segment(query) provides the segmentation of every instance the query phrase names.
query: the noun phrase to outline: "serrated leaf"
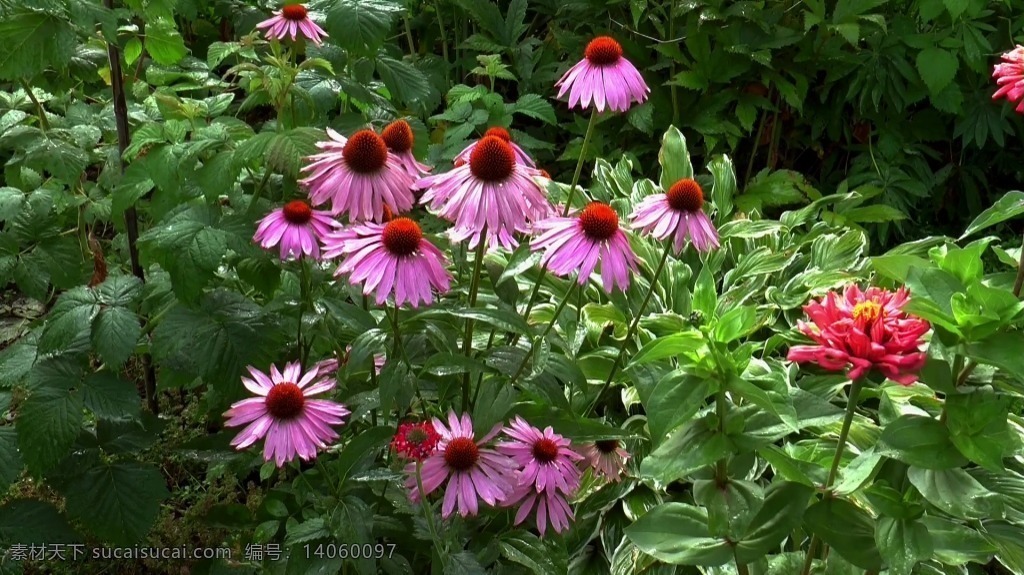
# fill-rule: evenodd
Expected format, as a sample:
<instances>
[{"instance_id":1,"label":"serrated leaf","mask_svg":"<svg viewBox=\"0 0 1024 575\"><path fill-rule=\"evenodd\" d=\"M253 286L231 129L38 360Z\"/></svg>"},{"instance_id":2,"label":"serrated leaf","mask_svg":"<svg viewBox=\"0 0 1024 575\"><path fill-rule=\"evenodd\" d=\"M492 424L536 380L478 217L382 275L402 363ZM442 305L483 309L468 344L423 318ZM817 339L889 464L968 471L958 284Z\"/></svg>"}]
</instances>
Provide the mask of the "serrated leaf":
<instances>
[{"instance_id":1,"label":"serrated leaf","mask_svg":"<svg viewBox=\"0 0 1024 575\"><path fill-rule=\"evenodd\" d=\"M10 221L20 213L25 200L25 194L16 188L6 187L0 187L0 221Z\"/></svg>"},{"instance_id":2,"label":"serrated leaf","mask_svg":"<svg viewBox=\"0 0 1024 575\"><path fill-rule=\"evenodd\" d=\"M557 124L554 108L546 99L537 94L530 93L522 95L514 104L506 105L507 111L511 113L519 113L552 125Z\"/></svg>"},{"instance_id":3,"label":"serrated leaf","mask_svg":"<svg viewBox=\"0 0 1024 575\"><path fill-rule=\"evenodd\" d=\"M136 418L139 414L140 406L140 399L134 383L120 379L113 373L101 371L86 377L82 383L82 391L83 405L98 417L108 419Z\"/></svg>"},{"instance_id":4,"label":"serrated leaf","mask_svg":"<svg viewBox=\"0 0 1024 575\"><path fill-rule=\"evenodd\" d=\"M8 541L29 544L58 543L64 545L81 541L80 537L70 526L60 511L50 503L31 499L15 499L4 504L0 509L0 538Z\"/></svg>"},{"instance_id":5,"label":"serrated leaf","mask_svg":"<svg viewBox=\"0 0 1024 575\"><path fill-rule=\"evenodd\" d=\"M73 54L76 42L74 30L69 22L51 13L26 9L5 13L0 20L0 79L12 80L35 76L49 67L64 69Z\"/></svg>"},{"instance_id":6,"label":"serrated leaf","mask_svg":"<svg viewBox=\"0 0 1024 575\"><path fill-rule=\"evenodd\" d=\"M0 492L6 493L8 487L17 480L20 475L23 468L23 464L22 459L18 451L18 440L15 426L0 426Z\"/></svg>"},{"instance_id":7,"label":"serrated leaf","mask_svg":"<svg viewBox=\"0 0 1024 575\"><path fill-rule=\"evenodd\" d=\"M169 494L166 487L163 474L154 466L138 463L117 463L113 464L101 464L68 481L63 488L68 513L79 520L104 541L119 544L131 544L141 541L155 521L160 509L160 504Z\"/></svg>"},{"instance_id":8,"label":"serrated leaf","mask_svg":"<svg viewBox=\"0 0 1024 575\"><path fill-rule=\"evenodd\" d=\"M349 51L365 55L374 54L383 43L391 28L393 16L402 10L402 4L391 0L339 0L334 2L327 14L325 26L332 42Z\"/></svg>"},{"instance_id":9,"label":"serrated leaf","mask_svg":"<svg viewBox=\"0 0 1024 575\"><path fill-rule=\"evenodd\" d=\"M145 48L154 61L160 64L169 66L178 63L187 53L184 41L172 20L162 18L146 24Z\"/></svg>"},{"instance_id":10,"label":"serrated leaf","mask_svg":"<svg viewBox=\"0 0 1024 575\"><path fill-rule=\"evenodd\" d=\"M959 64L958 58L948 51L937 47L929 47L918 53L916 60L917 68L924 82L933 96L938 95L955 77Z\"/></svg>"},{"instance_id":11,"label":"serrated leaf","mask_svg":"<svg viewBox=\"0 0 1024 575\"><path fill-rule=\"evenodd\" d=\"M141 326L135 313L123 307L110 307L101 311L92 322L92 341L93 347L104 361L109 365L115 367L122 365L132 354L141 334Z\"/></svg>"},{"instance_id":12,"label":"serrated leaf","mask_svg":"<svg viewBox=\"0 0 1024 575\"><path fill-rule=\"evenodd\" d=\"M429 95L430 88L426 75L411 64L403 60L398 60L384 56L379 56L376 61L376 71L393 97L402 103L408 104L421 100Z\"/></svg>"},{"instance_id":13,"label":"serrated leaf","mask_svg":"<svg viewBox=\"0 0 1024 575\"><path fill-rule=\"evenodd\" d=\"M68 454L81 429L83 418L83 405L79 395L67 388L46 386L33 390L19 409L16 422L19 448L29 470L36 474L41 474L49 470Z\"/></svg>"},{"instance_id":14,"label":"serrated leaf","mask_svg":"<svg viewBox=\"0 0 1024 575\"><path fill-rule=\"evenodd\" d=\"M40 351L45 352L61 352L71 348L73 343L87 337L91 329L92 322L101 309L95 293L84 287L79 287L68 291L61 295L47 317L39 343Z\"/></svg>"}]
</instances>

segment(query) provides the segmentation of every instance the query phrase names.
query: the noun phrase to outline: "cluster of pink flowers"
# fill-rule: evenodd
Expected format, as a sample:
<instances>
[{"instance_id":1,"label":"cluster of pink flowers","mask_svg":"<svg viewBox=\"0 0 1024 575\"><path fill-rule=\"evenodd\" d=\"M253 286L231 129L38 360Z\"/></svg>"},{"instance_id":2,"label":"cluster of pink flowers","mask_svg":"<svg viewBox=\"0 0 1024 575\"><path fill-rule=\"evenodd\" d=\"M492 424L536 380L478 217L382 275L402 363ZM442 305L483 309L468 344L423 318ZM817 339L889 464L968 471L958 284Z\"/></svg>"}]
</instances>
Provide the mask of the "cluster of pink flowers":
<instances>
[{"instance_id":1,"label":"cluster of pink flowers","mask_svg":"<svg viewBox=\"0 0 1024 575\"><path fill-rule=\"evenodd\" d=\"M549 526L557 532L567 531L574 517L569 501L579 488L583 468L589 468L613 481L619 480L629 456L615 440L598 442L574 451L569 440L547 427L542 431L517 416L507 427L499 423L480 439L476 439L472 420L468 414L457 415L454 411L448 413L447 423L435 418L430 422L401 424L392 443L393 450L410 461L405 468L407 476L406 483L412 501L419 501L445 484L441 513L445 519L457 511L463 517L478 515L481 501L492 507L518 507L514 522L517 526L533 514L539 534L544 535ZM504 436L501 441L492 441L500 434Z\"/></svg>"}]
</instances>

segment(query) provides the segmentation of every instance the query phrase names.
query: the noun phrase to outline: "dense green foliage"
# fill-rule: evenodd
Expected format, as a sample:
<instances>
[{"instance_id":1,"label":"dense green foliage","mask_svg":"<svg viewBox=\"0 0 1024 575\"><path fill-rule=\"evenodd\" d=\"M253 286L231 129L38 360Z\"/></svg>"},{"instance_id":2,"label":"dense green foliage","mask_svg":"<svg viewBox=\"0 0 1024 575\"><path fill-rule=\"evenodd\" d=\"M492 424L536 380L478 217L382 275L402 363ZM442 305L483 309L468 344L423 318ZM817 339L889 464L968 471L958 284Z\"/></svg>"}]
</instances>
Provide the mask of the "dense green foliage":
<instances>
[{"instance_id":1,"label":"dense green foliage","mask_svg":"<svg viewBox=\"0 0 1024 575\"><path fill-rule=\"evenodd\" d=\"M230 547L235 560L191 561L190 573L559 573L792 575L801 571L813 540L830 546L807 567L831 575L1024 573L1024 305L1019 300L1021 191L1024 124L1007 104L992 101L991 66L1024 27L1024 9L1012 0L685 2L642 0L323 0L309 5L331 37L324 45L267 42L253 27L278 6L237 0L128 0L111 9L94 0L0 0L0 490L0 549L26 543ZM327 126L346 134L369 124L379 129L396 118L408 118L416 135L415 155L440 171L489 126L504 125L552 176L551 199L564 199L579 159L587 197L610 203L624 219L641 199L691 175L703 185L723 247L707 255L687 249L656 274L664 246L631 232L631 244L644 263L625 294L542 274L527 245L484 258L477 305L468 304L474 254L435 236L454 264L456 287L435 306L413 310L369 306L356 287L332 279L333 267L283 262L251 241L256 224L268 211L305 193L296 180ZM567 534L542 538L504 509L446 523L438 535L403 490L401 464L387 448L399 419L444 414L449 408L470 411L480 432L517 414L581 443L620 439L632 454L627 477L612 484L588 472L574 502L575 524ZM910 311L933 324L920 383L905 387L876 377L849 406L845 376L784 361L808 300L853 283L910 287ZM336 397L353 411L342 438L316 461L277 468L256 450L234 451L221 414L246 393L239 380L246 367L336 356L343 358ZM617 37L652 89L650 100L624 114L601 115L583 152L588 117L555 100L553 84L598 33ZM12 560L6 555L0 573L180 572L181 562L142 560L89 564ZM395 544L385 560L309 554L311 544ZM847 408L855 414L834 490L823 489ZM130 137L121 154L113 86L121 69ZM247 545L280 545L286 560L243 558ZM429 233L448 225L421 210L416 213ZM463 380L474 383L470 406L459 397ZM463 339L467 320L478 326L467 352ZM372 357L389 356L378 375Z\"/></svg>"}]
</instances>

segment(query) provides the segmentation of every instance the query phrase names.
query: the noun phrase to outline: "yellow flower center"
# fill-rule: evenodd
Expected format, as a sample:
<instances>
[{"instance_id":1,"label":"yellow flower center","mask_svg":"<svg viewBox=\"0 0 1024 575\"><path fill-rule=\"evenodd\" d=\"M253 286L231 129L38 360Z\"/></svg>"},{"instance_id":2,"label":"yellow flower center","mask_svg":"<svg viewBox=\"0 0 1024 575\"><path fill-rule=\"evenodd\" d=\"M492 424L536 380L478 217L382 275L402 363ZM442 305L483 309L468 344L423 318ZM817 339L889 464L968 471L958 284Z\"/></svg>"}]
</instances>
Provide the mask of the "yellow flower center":
<instances>
[{"instance_id":1,"label":"yellow flower center","mask_svg":"<svg viewBox=\"0 0 1024 575\"><path fill-rule=\"evenodd\" d=\"M855 305L852 314L854 319L865 324L871 324L880 318L882 314L882 306L878 303L874 301L864 301Z\"/></svg>"}]
</instances>

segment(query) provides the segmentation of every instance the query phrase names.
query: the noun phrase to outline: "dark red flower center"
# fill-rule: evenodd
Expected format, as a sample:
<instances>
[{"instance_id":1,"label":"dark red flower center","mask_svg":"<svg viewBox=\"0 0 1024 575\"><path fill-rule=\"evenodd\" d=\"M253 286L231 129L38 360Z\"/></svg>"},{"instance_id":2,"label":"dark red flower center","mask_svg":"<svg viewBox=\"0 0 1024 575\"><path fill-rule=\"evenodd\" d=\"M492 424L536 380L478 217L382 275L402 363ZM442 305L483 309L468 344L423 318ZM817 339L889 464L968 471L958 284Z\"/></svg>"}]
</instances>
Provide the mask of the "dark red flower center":
<instances>
[{"instance_id":1,"label":"dark red flower center","mask_svg":"<svg viewBox=\"0 0 1024 575\"><path fill-rule=\"evenodd\" d=\"M307 10L302 4L290 4L284 6L282 9L282 16L288 20L297 21L306 19L308 14Z\"/></svg>"},{"instance_id":2,"label":"dark red flower center","mask_svg":"<svg viewBox=\"0 0 1024 575\"><path fill-rule=\"evenodd\" d=\"M458 471L464 471L473 467L477 462L479 458L479 449L473 440L465 437L458 437L449 441L444 455L446 464L451 468Z\"/></svg>"},{"instance_id":3,"label":"dark red flower center","mask_svg":"<svg viewBox=\"0 0 1024 575\"><path fill-rule=\"evenodd\" d=\"M414 142L414 135L408 121L401 119L393 122L386 126L382 133L382 137L388 148L395 152L401 153L409 151L412 147Z\"/></svg>"},{"instance_id":4,"label":"dark red flower center","mask_svg":"<svg viewBox=\"0 0 1024 575\"><path fill-rule=\"evenodd\" d=\"M510 134L508 130L504 128L500 127L491 127L485 132L484 137L496 137L508 143L511 143L512 139Z\"/></svg>"},{"instance_id":5,"label":"dark red flower center","mask_svg":"<svg viewBox=\"0 0 1024 575\"><path fill-rule=\"evenodd\" d=\"M600 241L610 239L618 230L618 225L619 221L618 216L614 209L608 205L600 202L592 202L583 209L579 216L579 222L584 232L589 238Z\"/></svg>"},{"instance_id":6,"label":"dark red flower center","mask_svg":"<svg viewBox=\"0 0 1024 575\"><path fill-rule=\"evenodd\" d=\"M691 212L696 212L701 210L704 202L704 198L702 188L695 180L689 178L685 178L678 181L670 187L666 194L669 205L676 211Z\"/></svg>"},{"instance_id":7,"label":"dark red flower center","mask_svg":"<svg viewBox=\"0 0 1024 575\"><path fill-rule=\"evenodd\" d=\"M350 169L359 173L372 173L381 169L386 163L388 150L387 146L382 138L371 130L366 129L355 133L349 138L342 151L343 158Z\"/></svg>"},{"instance_id":8,"label":"dark red flower center","mask_svg":"<svg viewBox=\"0 0 1024 575\"><path fill-rule=\"evenodd\" d=\"M504 181L513 172L515 161L515 156L509 143L495 136L486 136L477 143L470 155L469 163L472 174L478 179L490 182Z\"/></svg>"},{"instance_id":9,"label":"dark red flower center","mask_svg":"<svg viewBox=\"0 0 1024 575\"><path fill-rule=\"evenodd\" d=\"M872 324L882 316L883 310L882 306L875 301L869 300L857 303L854 307L852 314L855 321L861 322L866 325Z\"/></svg>"},{"instance_id":10,"label":"dark red flower center","mask_svg":"<svg viewBox=\"0 0 1024 575\"><path fill-rule=\"evenodd\" d=\"M419 426L410 428L406 436L406 440L409 444L416 445L420 444L427 440L430 436L424 428Z\"/></svg>"},{"instance_id":11,"label":"dark red flower center","mask_svg":"<svg viewBox=\"0 0 1024 575\"><path fill-rule=\"evenodd\" d=\"M604 454L610 454L615 452L619 447L619 441L614 439L607 440L600 440L594 443L598 451Z\"/></svg>"},{"instance_id":12,"label":"dark red flower center","mask_svg":"<svg viewBox=\"0 0 1024 575\"><path fill-rule=\"evenodd\" d=\"M312 218L312 211L310 205L305 200L295 200L286 204L283 208L283 214L286 221L292 224L303 225L309 222Z\"/></svg>"},{"instance_id":13,"label":"dark red flower center","mask_svg":"<svg viewBox=\"0 0 1024 575\"><path fill-rule=\"evenodd\" d=\"M385 248L391 253L398 256L406 256L412 254L418 249L423 236L419 225L410 218L400 217L393 219L385 224L382 235L382 240Z\"/></svg>"},{"instance_id":14,"label":"dark red flower center","mask_svg":"<svg viewBox=\"0 0 1024 575\"><path fill-rule=\"evenodd\" d=\"M584 53L587 60L596 65L601 66L614 64L622 57L623 53L621 45L615 40L608 36L603 36L593 39L587 46Z\"/></svg>"},{"instance_id":15,"label":"dark red flower center","mask_svg":"<svg viewBox=\"0 0 1024 575\"><path fill-rule=\"evenodd\" d=\"M266 397L266 407L270 414L276 419L291 419L297 416L302 412L305 400L301 389L295 383L289 382L281 382L273 386Z\"/></svg>"},{"instance_id":16,"label":"dark red flower center","mask_svg":"<svg viewBox=\"0 0 1024 575\"><path fill-rule=\"evenodd\" d=\"M543 438L533 444L532 451L533 456L538 462L547 463L554 461L558 454L559 449L556 443L552 440L547 438Z\"/></svg>"}]
</instances>

